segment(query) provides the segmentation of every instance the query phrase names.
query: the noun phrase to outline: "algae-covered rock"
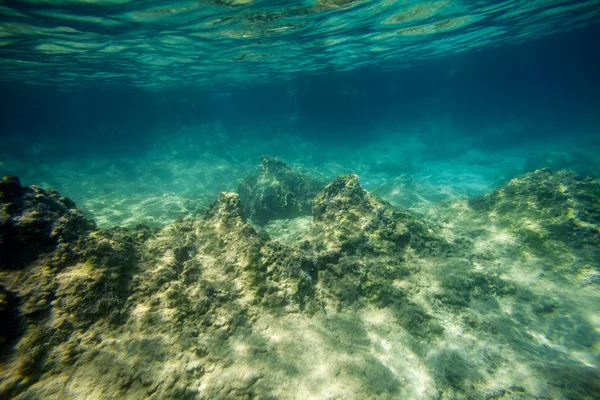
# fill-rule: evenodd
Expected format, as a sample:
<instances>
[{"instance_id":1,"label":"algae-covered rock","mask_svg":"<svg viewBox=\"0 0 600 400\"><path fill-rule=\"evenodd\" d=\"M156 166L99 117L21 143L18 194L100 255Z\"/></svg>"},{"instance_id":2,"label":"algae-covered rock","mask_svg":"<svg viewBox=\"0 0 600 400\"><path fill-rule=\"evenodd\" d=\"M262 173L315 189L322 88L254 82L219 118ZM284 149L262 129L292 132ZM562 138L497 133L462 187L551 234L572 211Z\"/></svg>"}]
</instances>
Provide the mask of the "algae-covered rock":
<instances>
[{"instance_id":1,"label":"algae-covered rock","mask_svg":"<svg viewBox=\"0 0 600 400\"><path fill-rule=\"evenodd\" d=\"M246 223L246 220L239 194L233 193L224 193L219 194L218 198L208 209L205 214L205 220L211 220L218 224L222 224L225 228L236 227L240 226Z\"/></svg>"},{"instance_id":2,"label":"algae-covered rock","mask_svg":"<svg viewBox=\"0 0 600 400\"><path fill-rule=\"evenodd\" d=\"M444 251L446 247L443 240L434 232L434 226L408 210L396 208L376 197L362 188L357 175L344 175L336 178L325 187L315 198L313 202L313 220L323 230L325 239L333 246L338 246L344 251L353 253L362 250L369 250L387 252L410 247L416 250Z\"/></svg>"},{"instance_id":3,"label":"algae-covered rock","mask_svg":"<svg viewBox=\"0 0 600 400\"><path fill-rule=\"evenodd\" d=\"M15 293L7 289L2 285L0 285L0 320L2 323L0 326L0 352L4 352L4 346L8 344L13 340L19 336L21 328L22 318L19 311L19 299Z\"/></svg>"},{"instance_id":4,"label":"algae-covered rock","mask_svg":"<svg viewBox=\"0 0 600 400\"><path fill-rule=\"evenodd\" d=\"M39 259L28 263L24 270L6 270L0 273L0 281L11 291L10 296L5 296L5 302L13 307L11 314L19 318L7 319L8 326L12 326L11 334L7 336L8 342L15 344L4 353L5 359L6 378L0 387L0 394L12 396L25 389L45 374L51 374L69 367L83 350L79 342L91 326L100 324L99 330L109 330L108 326L116 326L123 323L129 309L127 301L130 294L130 283L136 269L138 241L136 232L115 231L94 231L82 237L77 243L58 248ZM57 255L67 251L71 256L66 258Z\"/></svg>"},{"instance_id":5,"label":"algae-covered rock","mask_svg":"<svg viewBox=\"0 0 600 400\"><path fill-rule=\"evenodd\" d=\"M0 269L5 268L18 269L23 267L42 253L54 250L57 245L78 239L82 235L95 228L94 222L84 217L82 213L75 208L75 203L71 200L62 196L53 190L45 190L37 186L25 187L21 186L19 179L13 176L6 176L0 182Z\"/></svg>"},{"instance_id":6,"label":"algae-covered rock","mask_svg":"<svg viewBox=\"0 0 600 400\"><path fill-rule=\"evenodd\" d=\"M314 197L323 187L324 183L306 174L302 174L295 171L282 161L276 158L264 156L260 160L260 171L258 175L245 178L239 185L238 192L242 201L246 215L252 220L259 224L263 224L273 219L288 218L304 215L311 215L311 203Z\"/></svg>"},{"instance_id":7,"label":"algae-covered rock","mask_svg":"<svg viewBox=\"0 0 600 400\"><path fill-rule=\"evenodd\" d=\"M127 311L126 301L129 294L129 283L136 269L137 249L144 239L144 232L124 229L97 230L94 222L84 217L72 201L51 190L45 190L35 186L23 187L17 177L5 177L0 183L0 200L3 204L0 240L0 311L3 321L0 342L3 348L5 374L0 386L0 398L11 397L36 381L44 373L64 366L76 359L76 351L65 352L65 346L73 349L72 342L79 332L96 323L114 325L123 322L122 317Z\"/></svg>"},{"instance_id":8,"label":"algae-covered rock","mask_svg":"<svg viewBox=\"0 0 600 400\"><path fill-rule=\"evenodd\" d=\"M91 233L82 244L78 250L78 262L68 266L54 277L56 284L53 305L59 321L62 315L69 324L79 328L84 328L103 318L112 323L117 323L121 321L127 311L126 302L130 289L129 284L136 270L138 258L138 247L140 243L137 232L118 228L110 230L101 230Z\"/></svg>"},{"instance_id":9,"label":"algae-covered rock","mask_svg":"<svg viewBox=\"0 0 600 400\"><path fill-rule=\"evenodd\" d=\"M312 216L286 225L285 241L252 226L242 194L222 192L202 217L181 217L160 231L146 228L79 231L67 223L56 244L20 268L0 269L0 347L0 398L122 398L126 399L237 398L292 398L323 397L356 399L423 398L593 398L600 388L593 349L598 346L597 324L591 317L599 298L594 283L599 247L593 245L598 183L568 174L537 171L479 199L442 204L426 217L388 204L362 188L356 175L339 176L312 197ZM5 184L6 197L29 191L8 178ZM275 160L264 160L265 169L286 170ZM560 269L569 274L549 274L547 268ZM546 251L531 252L532 246L541 244ZM572 239L584 231L584 239Z\"/></svg>"},{"instance_id":10,"label":"algae-covered rock","mask_svg":"<svg viewBox=\"0 0 600 400\"><path fill-rule=\"evenodd\" d=\"M355 221L366 214L371 215L379 210L383 211L384 204L369 193L360 186L358 175L345 175L336 178L327 185L316 197L313 202L313 216L314 220L319 222L326 221L337 221L349 219Z\"/></svg>"},{"instance_id":11,"label":"algae-covered rock","mask_svg":"<svg viewBox=\"0 0 600 400\"><path fill-rule=\"evenodd\" d=\"M600 246L600 183L592 178L585 178L568 171L553 172L549 169L541 169L510 181L509 183L485 195L470 200L469 204L475 210L487 213L503 225L508 227L534 250L544 249L544 242L551 239L578 246L588 245Z\"/></svg>"}]
</instances>

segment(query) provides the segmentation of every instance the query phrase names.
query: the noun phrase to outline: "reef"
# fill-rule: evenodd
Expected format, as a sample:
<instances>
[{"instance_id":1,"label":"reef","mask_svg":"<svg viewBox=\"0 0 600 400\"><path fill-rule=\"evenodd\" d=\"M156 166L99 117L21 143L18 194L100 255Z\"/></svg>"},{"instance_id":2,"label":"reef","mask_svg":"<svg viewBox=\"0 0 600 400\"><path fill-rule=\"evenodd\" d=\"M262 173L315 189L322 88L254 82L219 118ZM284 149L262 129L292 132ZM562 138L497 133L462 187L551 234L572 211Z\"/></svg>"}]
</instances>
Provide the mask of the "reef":
<instances>
[{"instance_id":1,"label":"reef","mask_svg":"<svg viewBox=\"0 0 600 400\"><path fill-rule=\"evenodd\" d=\"M0 181L2 213L0 275L0 398L142 398L157 399L420 398L424 399L493 398L593 398L600 389L597 359L600 335L589 314L599 307L599 182L570 173L540 170L518 178L484 196L444 203L424 214L394 207L361 187L358 175L339 176L326 184L294 171L278 159L262 157L260 175L244 179L238 193L221 193L201 217L183 216L161 230L147 227L100 229L75 208L75 203L53 191L22 186L14 176ZM290 240L281 240L260 225L279 218L309 222Z\"/></svg>"}]
</instances>

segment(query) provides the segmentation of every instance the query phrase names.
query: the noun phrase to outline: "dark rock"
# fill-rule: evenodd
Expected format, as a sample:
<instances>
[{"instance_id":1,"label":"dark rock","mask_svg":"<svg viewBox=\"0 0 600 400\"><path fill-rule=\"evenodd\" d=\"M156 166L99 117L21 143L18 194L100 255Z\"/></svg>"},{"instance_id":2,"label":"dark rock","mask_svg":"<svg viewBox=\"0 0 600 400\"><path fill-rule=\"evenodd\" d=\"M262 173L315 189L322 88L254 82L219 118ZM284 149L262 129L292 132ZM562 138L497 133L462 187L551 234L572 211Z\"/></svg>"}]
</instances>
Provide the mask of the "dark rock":
<instances>
[{"instance_id":1,"label":"dark rock","mask_svg":"<svg viewBox=\"0 0 600 400\"><path fill-rule=\"evenodd\" d=\"M0 182L0 201L6 203L20 196L22 192L22 189L19 178L15 176L5 176Z\"/></svg>"},{"instance_id":2,"label":"dark rock","mask_svg":"<svg viewBox=\"0 0 600 400\"><path fill-rule=\"evenodd\" d=\"M293 171L287 164L276 158L261 156L260 173L256 176L247 177L240 184L238 190L247 216L258 224L264 224L273 219L290 218L311 214L311 203L314 197L323 187L324 183L307 175Z\"/></svg>"},{"instance_id":3,"label":"dark rock","mask_svg":"<svg viewBox=\"0 0 600 400\"><path fill-rule=\"evenodd\" d=\"M22 330L22 320L19 310L20 300L15 293L7 289L2 285L0 285L0 321L3 321L0 325L0 350L4 350L4 346L8 344L19 336Z\"/></svg>"},{"instance_id":4,"label":"dark rock","mask_svg":"<svg viewBox=\"0 0 600 400\"><path fill-rule=\"evenodd\" d=\"M45 190L37 186L25 187L21 186L18 178L13 176L6 176L0 182L0 269L20 269L43 253L54 250L58 244L75 240L82 234L95 229L95 223L83 216L81 212L74 208L76 203L65 197L61 197L55 190Z\"/></svg>"}]
</instances>

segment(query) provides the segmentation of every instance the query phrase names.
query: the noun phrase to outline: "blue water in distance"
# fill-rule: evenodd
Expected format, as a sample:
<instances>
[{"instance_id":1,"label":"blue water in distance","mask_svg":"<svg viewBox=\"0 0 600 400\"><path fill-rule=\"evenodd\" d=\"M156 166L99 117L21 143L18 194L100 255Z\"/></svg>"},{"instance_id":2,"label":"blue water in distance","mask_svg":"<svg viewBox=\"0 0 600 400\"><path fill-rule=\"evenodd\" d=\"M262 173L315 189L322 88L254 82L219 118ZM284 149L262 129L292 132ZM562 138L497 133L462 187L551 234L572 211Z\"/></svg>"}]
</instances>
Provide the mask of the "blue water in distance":
<instances>
[{"instance_id":1,"label":"blue water in distance","mask_svg":"<svg viewBox=\"0 0 600 400\"><path fill-rule=\"evenodd\" d=\"M329 178L341 173L357 172L370 190L398 178L426 185L424 198L432 204L441 199L480 194L514 177L541 167L568 168L585 175L598 176L600 139L600 59L596 47L600 32L600 2L400 2L358 1L274 2L230 1L157 3L116 1L95 2L18 2L0 5L0 89L0 173L19 175L27 184L42 184L59 190L97 217L102 207L91 205L96 197L125 196L123 191L194 196L203 192L210 199L222 190L234 190L239 179L254 169L261 154L270 154ZM431 194L442 184L444 195ZM415 206L405 199L398 199L400 205Z\"/></svg>"}]
</instances>

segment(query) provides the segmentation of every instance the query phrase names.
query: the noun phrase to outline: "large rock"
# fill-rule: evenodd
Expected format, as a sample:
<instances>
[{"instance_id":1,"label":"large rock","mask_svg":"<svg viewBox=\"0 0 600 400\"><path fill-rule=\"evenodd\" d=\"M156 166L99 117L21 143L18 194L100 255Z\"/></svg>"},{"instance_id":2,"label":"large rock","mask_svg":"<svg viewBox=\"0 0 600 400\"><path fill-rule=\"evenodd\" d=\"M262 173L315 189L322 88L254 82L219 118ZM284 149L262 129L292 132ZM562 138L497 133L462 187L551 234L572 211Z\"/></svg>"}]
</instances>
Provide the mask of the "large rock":
<instances>
[{"instance_id":1,"label":"large rock","mask_svg":"<svg viewBox=\"0 0 600 400\"><path fill-rule=\"evenodd\" d=\"M240 184L238 190L246 215L253 221L262 225L273 219L288 218L311 214L311 203L314 197L323 187L324 183L308 175L299 173L293 170L280 159L264 156L260 160L260 171L258 175L245 178Z\"/></svg>"},{"instance_id":2,"label":"large rock","mask_svg":"<svg viewBox=\"0 0 600 400\"><path fill-rule=\"evenodd\" d=\"M522 177L512 179L509 183L489 193L470 200L469 204L474 210L486 213L503 226L508 228L533 250L543 254L546 249L545 243L548 239L557 240L575 246L600 246L600 182L591 178L586 178L569 171L554 172L546 168L528 174Z\"/></svg>"},{"instance_id":3,"label":"large rock","mask_svg":"<svg viewBox=\"0 0 600 400\"><path fill-rule=\"evenodd\" d=\"M345 175L336 178L327 185L315 198L313 202L313 220L324 232L325 239L331 242L332 246L339 245L344 251L353 253L362 250L372 249L385 252L394 251L398 248L403 249L409 246L417 250L431 249L437 251L442 251L447 247L444 242L434 231L434 226L415 214L405 209L395 208L388 203L374 196L362 188L357 175Z\"/></svg>"},{"instance_id":4,"label":"large rock","mask_svg":"<svg viewBox=\"0 0 600 400\"><path fill-rule=\"evenodd\" d=\"M73 201L52 190L45 190L37 186L23 187L17 177L7 176L0 181L0 268L20 269L43 253L54 250L58 244L64 243L78 239L80 235L95 229L95 223L84 217L82 213L76 209Z\"/></svg>"},{"instance_id":5,"label":"large rock","mask_svg":"<svg viewBox=\"0 0 600 400\"><path fill-rule=\"evenodd\" d=\"M593 398L600 382L593 353L600 340L589 312L597 302L597 246L566 247L560 232L576 236L587 231L589 239L597 217L597 183L567 174L554 175L546 171L520 178L496 192L477 200L446 203L434 223L411 211L393 207L362 188L356 175L339 176L313 197L313 217L302 217L297 241L279 242L247 222L240 194L222 192L201 218L182 217L160 231L120 229L65 232L51 251L20 269L0 269L0 344L4 343L0 367L0 398L81 398L85 397L171 399L216 398L298 398L326 396L352 399L373 398L496 398L513 394L530 398ZM527 229L545 233L554 227L544 247L555 252L530 253ZM7 180L6 198L28 190ZM538 378L526 382L521 379L523 367ZM557 271L557 262L562 260L564 269ZM66 240L70 232L79 239Z\"/></svg>"},{"instance_id":6,"label":"large rock","mask_svg":"<svg viewBox=\"0 0 600 400\"><path fill-rule=\"evenodd\" d=\"M148 235L148 229L141 227L135 230L115 229L98 231L94 222L84 217L71 200L52 190L45 190L36 186L23 187L17 177L9 176L0 180L0 314L0 347L6 372L0 382L0 398L11 398L38 379L44 372L72 363L77 355L73 343L80 332L84 332L92 325L98 323L116 326L121 323L128 310L126 303L129 293L129 284L137 266L139 247Z\"/></svg>"}]
</instances>

